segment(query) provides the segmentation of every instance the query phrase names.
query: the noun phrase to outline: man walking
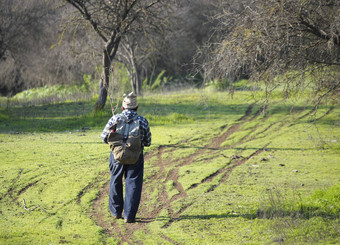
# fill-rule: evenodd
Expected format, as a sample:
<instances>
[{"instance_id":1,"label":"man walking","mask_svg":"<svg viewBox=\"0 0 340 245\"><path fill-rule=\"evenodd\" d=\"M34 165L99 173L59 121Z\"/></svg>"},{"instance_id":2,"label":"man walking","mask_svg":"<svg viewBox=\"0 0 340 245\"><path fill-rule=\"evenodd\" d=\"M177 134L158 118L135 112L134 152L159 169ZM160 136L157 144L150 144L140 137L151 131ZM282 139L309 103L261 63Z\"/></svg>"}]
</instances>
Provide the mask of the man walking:
<instances>
[{"instance_id":1,"label":"man walking","mask_svg":"<svg viewBox=\"0 0 340 245\"><path fill-rule=\"evenodd\" d=\"M135 222L136 213L137 213L141 197L143 178L144 159L143 152L144 146L150 146L151 142L151 134L148 121L143 117L137 114L138 104L136 95L132 92L124 98L122 105L123 112L110 118L103 131L101 137L105 143L108 143L108 137L113 126L118 124L120 121L125 119L130 120L137 120L139 123L139 129L141 141L141 153L136 163L132 164L123 164L116 160L112 151L109 160L109 166L111 174L109 198L109 208L113 216L118 219L121 218L124 213L124 223L131 223ZM125 201L123 198L123 185L122 180L124 175L125 181Z\"/></svg>"}]
</instances>

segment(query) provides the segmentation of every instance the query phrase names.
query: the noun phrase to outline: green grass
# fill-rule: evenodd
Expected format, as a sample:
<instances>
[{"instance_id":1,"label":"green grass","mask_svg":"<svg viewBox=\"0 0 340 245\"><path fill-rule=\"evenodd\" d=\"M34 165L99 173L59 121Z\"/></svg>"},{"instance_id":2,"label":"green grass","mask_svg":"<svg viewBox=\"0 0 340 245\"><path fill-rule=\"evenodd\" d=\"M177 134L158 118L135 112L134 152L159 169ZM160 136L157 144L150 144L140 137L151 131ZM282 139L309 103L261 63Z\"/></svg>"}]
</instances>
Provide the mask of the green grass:
<instances>
[{"instance_id":1,"label":"green grass","mask_svg":"<svg viewBox=\"0 0 340 245\"><path fill-rule=\"evenodd\" d=\"M236 91L233 100L228 93L196 91L176 94L149 95L139 99L140 108L139 113L149 119L153 138L151 147L146 149L143 201L137 216L139 223L130 225L112 219L107 207L108 199L103 188L110 178L108 166L109 147L101 142L100 133L110 116L110 108L108 104L103 113L92 114L94 101L62 102L52 104L0 107L0 184L0 244L121 244L125 243L168 244L340 244L339 214L340 210L340 105L322 105L315 114L312 105L302 99L283 102L274 97L264 112L260 111L262 105L255 102L252 92ZM216 137L230 134L217 146ZM244 117L248 109L249 115Z\"/></svg>"}]
</instances>

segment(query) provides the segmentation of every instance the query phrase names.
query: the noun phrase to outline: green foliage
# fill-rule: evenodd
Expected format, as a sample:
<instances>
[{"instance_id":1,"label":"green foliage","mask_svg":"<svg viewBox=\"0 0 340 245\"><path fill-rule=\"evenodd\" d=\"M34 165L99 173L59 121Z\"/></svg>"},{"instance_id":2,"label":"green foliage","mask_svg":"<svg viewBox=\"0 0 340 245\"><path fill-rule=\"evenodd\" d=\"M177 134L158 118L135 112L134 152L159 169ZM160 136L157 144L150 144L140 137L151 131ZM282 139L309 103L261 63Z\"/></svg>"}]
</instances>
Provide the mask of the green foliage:
<instances>
[{"instance_id":1,"label":"green foliage","mask_svg":"<svg viewBox=\"0 0 340 245\"><path fill-rule=\"evenodd\" d=\"M337 214L338 216L340 212L340 184L337 184L325 190L319 190L312 194L312 195L309 201L305 204L307 207L316 210L313 212L319 212L331 217L337 218Z\"/></svg>"},{"instance_id":2,"label":"green foliage","mask_svg":"<svg viewBox=\"0 0 340 245\"><path fill-rule=\"evenodd\" d=\"M206 89L211 90L223 91L227 89L229 89L230 85L230 82L226 79L220 79L222 80L216 79L214 79L212 80L206 84Z\"/></svg>"},{"instance_id":3,"label":"green foliage","mask_svg":"<svg viewBox=\"0 0 340 245\"><path fill-rule=\"evenodd\" d=\"M142 86L143 90L148 91L161 91L163 86L168 83L169 78L165 77L164 75L166 71L164 70L162 70L157 76L155 79L151 78L149 79L145 79Z\"/></svg>"},{"instance_id":4,"label":"green foliage","mask_svg":"<svg viewBox=\"0 0 340 245\"><path fill-rule=\"evenodd\" d=\"M318 190L313 193L310 197L306 197L302 199L302 197L295 194L291 196L285 194L283 190L279 191L271 191L268 193L268 197L264 202L264 208L258 210L259 217L264 218L281 218L286 216L300 218L310 218L318 216L327 218L336 219L340 211L340 184L331 187L326 190Z\"/></svg>"},{"instance_id":5,"label":"green foliage","mask_svg":"<svg viewBox=\"0 0 340 245\"><path fill-rule=\"evenodd\" d=\"M97 84L92 80L92 76L84 74L83 76L83 80L76 85L59 85L47 86L29 89L17 94L9 99L9 106L21 104L27 104L35 105L45 103L51 103L63 101L72 101L88 99L92 99L96 91ZM7 103L5 100L1 101L0 99L1 104Z\"/></svg>"},{"instance_id":6,"label":"green foliage","mask_svg":"<svg viewBox=\"0 0 340 245\"><path fill-rule=\"evenodd\" d=\"M119 62L115 62L114 66L114 70L111 77L112 77L110 87L112 87L111 91L112 90L116 89L115 86L117 86L119 91L120 95L123 95L125 93L132 91L131 84L131 79L127 71L127 70L123 64Z\"/></svg>"},{"instance_id":7,"label":"green foliage","mask_svg":"<svg viewBox=\"0 0 340 245\"><path fill-rule=\"evenodd\" d=\"M165 76L164 78L163 76L165 72L165 70L164 70L160 72L156 78L151 86L151 90L158 89L161 87L162 82L165 83L166 83L167 80Z\"/></svg>"},{"instance_id":8,"label":"green foliage","mask_svg":"<svg viewBox=\"0 0 340 245\"><path fill-rule=\"evenodd\" d=\"M80 90L84 93L91 92L89 91L94 91L96 86L94 85L96 85L94 81L93 82L92 77L93 76L84 74L83 76L83 80L81 85L80 86Z\"/></svg>"},{"instance_id":9,"label":"green foliage","mask_svg":"<svg viewBox=\"0 0 340 245\"><path fill-rule=\"evenodd\" d=\"M17 94L12 98L15 100L27 100L25 101L31 100L45 98L55 96L62 97L67 96L71 96L79 91L80 87L76 86L55 85L48 87L48 86L37 88L30 89Z\"/></svg>"}]
</instances>

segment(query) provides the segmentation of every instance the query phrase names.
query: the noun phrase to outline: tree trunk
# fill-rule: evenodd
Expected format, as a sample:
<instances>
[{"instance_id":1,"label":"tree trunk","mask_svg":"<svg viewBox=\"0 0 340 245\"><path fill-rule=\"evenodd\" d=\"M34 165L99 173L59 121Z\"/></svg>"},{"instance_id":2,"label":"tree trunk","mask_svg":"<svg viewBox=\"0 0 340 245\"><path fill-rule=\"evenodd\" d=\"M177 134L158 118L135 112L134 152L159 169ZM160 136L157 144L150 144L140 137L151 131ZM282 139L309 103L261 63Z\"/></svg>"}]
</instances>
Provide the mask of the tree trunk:
<instances>
[{"instance_id":1,"label":"tree trunk","mask_svg":"<svg viewBox=\"0 0 340 245\"><path fill-rule=\"evenodd\" d=\"M106 89L109 87L104 84L108 84L109 80L109 75L107 75L104 67L104 69L101 75L101 80L99 88L99 96L95 104L95 111L99 111L103 109L104 108L106 103L108 90Z\"/></svg>"},{"instance_id":2,"label":"tree trunk","mask_svg":"<svg viewBox=\"0 0 340 245\"><path fill-rule=\"evenodd\" d=\"M109 83L110 70L109 69L111 64L111 60L110 59L107 51L105 50L103 53L103 70L101 75L101 79L99 89L99 96L97 101L95 105L95 111L97 111L102 110L105 106L107 98Z\"/></svg>"},{"instance_id":3,"label":"tree trunk","mask_svg":"<svg viewBox=\"0 0 340 245\"><path fill-rule=\"evenodd\" d=\"M136 94L137 94L136 85L136 79L135 74L133 71L130 77L131 81L131 83L132 91Z\"/></svg>"},{"instance_id":4,"label":"tree trunk","mask_svg":"<svg viewBox=\"0 0 340 245\"><path fill-rule=\"evenodd\" d=\"M138 95L142 94L141 93L141 85L139 71L137 63L135 60L133 50L131 50L130 57L129 56L130 61L131 71L132 72L131 77L132 88L134 93Z\"/></svg>"},{"instance_id":5,"label":"tree trunk","mask_svg":"<svg viewBox=\"0 0 340 245\"><path fill-rule=\"evenodd\" d=\"M99 111L104 109L106 102L108 93L110 74L110 68L112 61L116 55L121 38L119 36L117 39L114 33L111 37L110 41L108 42L107 43L103 52L103 71L101 75L101 80L99 90L99 96L97 101L95 105L95 111Z\"/></svg>"},{"instance_id":6,"label":"tree trunk","mask_svg":"<svg viewBox=\"0 0 340 245\"><path fill-rule=\"evenodd\" d=\"M137 64L134 62L133 62L129 65L133 65L133 68L128 70L130 77L131 81L131 85L133 92L137 95L141 95L141 86L140 75L139 73Z\"/></svg>"},{"instance_id":7,"label":"tree trunk","mask_svg":"<svg viewBox=\"0 0 340 245\"><path fill-rule=\"evenodd\" d=\"M136 71L136 90L137 94L136 92L137 95L141 95L142 91L141 90L141 86L140 73L137 66L135 67Z\"/></svg>"}]
</instances>

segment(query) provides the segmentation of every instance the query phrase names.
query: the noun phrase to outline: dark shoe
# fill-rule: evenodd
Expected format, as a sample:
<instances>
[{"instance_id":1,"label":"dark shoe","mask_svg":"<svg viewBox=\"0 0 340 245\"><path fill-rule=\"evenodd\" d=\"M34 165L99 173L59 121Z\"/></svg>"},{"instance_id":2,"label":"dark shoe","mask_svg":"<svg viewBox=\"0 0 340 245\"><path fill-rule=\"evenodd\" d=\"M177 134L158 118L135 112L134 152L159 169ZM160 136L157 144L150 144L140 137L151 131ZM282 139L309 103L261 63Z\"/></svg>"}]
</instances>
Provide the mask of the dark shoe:
<instances>
[{"instance_id":1,"label":"dark shoe","mask_svg":"<svg viewBox=\"0 0 340 245\"><path fill-rule=\"evenodd\" d=\"M112 215L114 219L121 219L122 217L121 213L120 215Z\"/></svg>"},{"instance_id":2,"label":"dark shoe","mask_svg":"<svg viewBox=\"0 0 340 245\"><path fill-rule=\"evenodd\" d=\"M124 223L135 223L135 219L124 219Z\"/></svg>"}]
</instances>

